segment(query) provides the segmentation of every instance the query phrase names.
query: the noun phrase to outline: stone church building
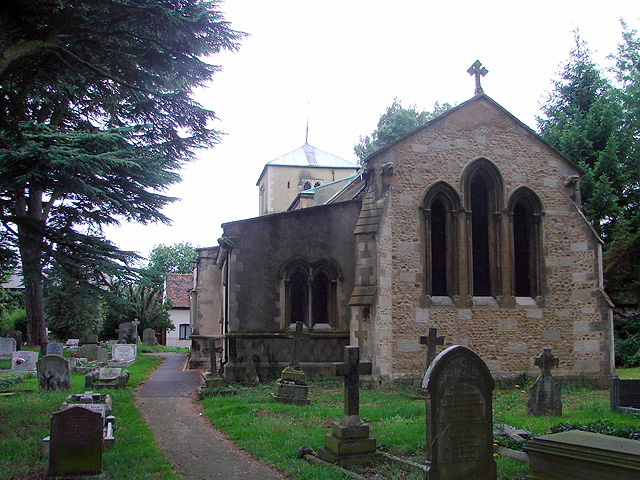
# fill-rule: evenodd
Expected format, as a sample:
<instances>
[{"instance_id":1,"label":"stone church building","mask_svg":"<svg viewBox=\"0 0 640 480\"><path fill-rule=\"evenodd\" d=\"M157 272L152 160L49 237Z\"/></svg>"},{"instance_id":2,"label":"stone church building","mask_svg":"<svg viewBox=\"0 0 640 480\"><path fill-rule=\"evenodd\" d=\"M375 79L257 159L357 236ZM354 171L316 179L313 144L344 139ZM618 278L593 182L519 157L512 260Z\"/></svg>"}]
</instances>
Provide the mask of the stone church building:
<instances>
[{"instance_id":1,"label":"stone church building","mask_svg":"<svg viewBox=\"0 0 640 480\"><path fill-rule=\"evenodd\" d=\"M537 376L534 360L546 346L561 360L555 376L584 376L605 383L612 374L614 366L612 304L603 290L602 243L580 210L581 169L480 90L475 96L367 158L362 168L296 193L287 210L242 220L226 223L218 246L200 249L191 302L192 363L206 358L207 338L216 337L222 349L222 368L227 379L243 379L248 372L257 372L262 379L277 375L290 359L292 342L286 335L296 321L304 322L306 334L300 352L301 366L309 374L328 374L331 362L342 361L344 345L360 345L362 358L373 361L373 378L382 382L416 378L424 374L425 352L419 340L433 326L444 339L444 347L457 344L471 348L481 356L497 379L511 379L525 372ZM298 166L310 178L315 178L306 166Z\"/></svg>"}]
</instances>

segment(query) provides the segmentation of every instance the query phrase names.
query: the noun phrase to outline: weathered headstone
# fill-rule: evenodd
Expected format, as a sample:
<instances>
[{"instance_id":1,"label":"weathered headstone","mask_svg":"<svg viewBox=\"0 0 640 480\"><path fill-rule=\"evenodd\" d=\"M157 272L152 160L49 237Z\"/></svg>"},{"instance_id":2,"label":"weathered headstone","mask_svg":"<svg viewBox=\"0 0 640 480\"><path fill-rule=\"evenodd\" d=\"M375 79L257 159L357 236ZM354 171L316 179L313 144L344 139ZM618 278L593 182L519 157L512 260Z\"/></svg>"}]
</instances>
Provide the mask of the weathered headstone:
<instances>
[{"instance_id":1,"label":"weathered headstone","mask_svg":"<svg viewBox=\"0 0 640 480\"><path fill-rule=\"evenodd\" d=\"M307 405L311 402L308 399L308 391L309 387L306 381L306 377L304 371L300 368L299 359L299 352L301 340L303 336L303 322L296 322L295 333L288 331L287 336L293 339L292 359L288 366L284 368L279 379L276 382L273 396L275 400L282 403L300 405Z\"/></svg>"},{"instance_id":2,"label":"weathered headstone","mask_svg":"<svg viewBox=\"0 0 640 480\"><path fill-rule=\"evenodd\" d=\"M617 377L612 377L610 380L610 410L617 410L630 411L634 413L640 413L640 379L621 379Z\"/></svg>"},{"instance_id":3,"label":"weathered headstone","mask_svg":"<svg viewBox=\"0 0 640 480\"><path fill-rule=\"evenodd\" d=\"M67 390L71 389L69 364L67 360L61 356L57 355L46 355L37 362L37 372L39 391L54 390Z\"/></svg>"},{"instance_id":4,"label":"weathered headstone","mask_svg":"<svg viewBox=\"0 0 640 480\"><path fill-rule=\"evenodd\" d=\"M13 330L13 331L8 332L7 336L10 338L14 338L16 342L16 349L17 351L21 350L23 342L23 336L22 332L17 330Z\"/></svg>"},{"instance_id":5,"label":"weathered headstone","mask_svg":"<svg viewBox=\"0 0 640 480\"><path fill-rule=\"evenodd\" d=\"M119 325L119 327L116 331L118 334L118 343L123 344L136 344L138 336L137 325L140 322L126 322Z\"/></svg>"},{"instance_id":6,"label":"weathered headstone","mask_svg":"<svg viewBox=\"0 0 640 480\"><path fill-rule=\"evenodd\" d=\"M102 473L103 433L103 417L100 413L91 411L85 408L74 407L53 413L51 421L49 467L49 475L53 477L58 476L70 476L97 475Z\"/></svg>"},{"instance_id":7,"label":"weathered headstone","mask_svg":"<svg viewBox=\"0 0 640 480\"><path fill-rule=\"evenodd\" d=\"M108 361L108 349L103 347L98 347L97 354L97 362L99 366L106 366L106 365Z\"/></svg>"},{"instance_id":8,"label":"weathered headstone","mask_svg":"<svg viewBox=\"0 0 640 480\"><path fill-rule=\"evenodd\" d=\"M65 347L69 349L71 351L77 351L79 347L79 339L68 339L66 343L65 342Z\"/></svg>"},{"instance_id":9,"label":"weathered headstone","mask_svg":"<svg viewBox=\"0 0 640 480\"><path fill-rule=\"evenodd\" d=\"M97 357L98 345L94 344L86 344L86 343L79 347L79 353L80 357L87 358L88 361L96 361Z\"/></svg>"},{"instance_id":10,"label":"weathered headstone","mask_svg":"<svg viewBox=\"0 0 640 480\"><path fill-rule=\"evenodd\" d=\"M640 441L576 430L537 437L530 441L525 448L529 461L529 472L525 478L531 480L543 479L548 480L564 480L569 479L592 480L628 480L640 478Z\"/></svg>"},{"instance_id":11,"label":"weathered headstone","mask_svg":"<svg viewBox=\"0 0 640 480\"><path fill-rule=\"evenodd\" d=\"M31 372L35 372L37 363L39 356L39 352L23 350L19 352L14 352L12 355L12 366L11 371L12 373Z\"/></svg>"},{"instance_id":12,"label":"weathered headstone","mask_svg":"<svg viewBox=\"0 0 640 480\"><path fill-rule=\"evenodd\" d=\"M117 344L112 347L112 361L120 365L128 366L132 364L136 361L137 355L137 344Z\"/></svg>"},{"instance_id":13,"label":"weathered headstone","mask_svg":"<svg viewBox=\"0 0 640 480\"><path fill-rule=\"evenodd\" d=\"M551 374L551 368L559 366L559 360L551 352L551 348L544 348L542 353L535 360L535 365L539 367L542 371L538 378L530 388L529 393L529 397L527 405L526 414L536 416L549 415L562 416L562 409L560 385L556 383Z\"/></svg>"},{"instance_id":14,"label":"weathered headstone","mask_svg":"<svg viewBox=\"0 0 640 480\"><path fill-rule=\"evenodd\" d=\"M335 375L344 376L344 414L339 423L334 423L332 433L325 436L325 446L319 449L318 456L323 460L345 466L368 463L371 459L370 455L375 452L376 442L374 438L369 437L369 426L363 422L359 415L359 374L370 374L372 370L372 364L368 362L359 363L359 346L346 346L345 351L345 363L335 365Z\"/></svg>"},{"instance_id":15,"label":"weathered headstone","mask_svg":"<svg viewBox=\"0 0 640 480\"><path fill-rule=\"evenodd\" d=\"M86 341L88 343L97 343L98 341L98 335L94 334L89 334L88 336L87 334Z\"/></svg>"},{"instance_id":16,"label":"weathered headstone","mask_svg":"<svg viewBox=\"0 0 640 480\"><path fill-rule=\"evenodd\" d=\"M154 346L158 344L158 342L156 337L155 330L150 328L148 328L143 330L143 344L149 346Z\"/></svg>"},{"instance_id":17,"label":"weathered headstone","mask_svg":"<svg viewBox=\"0 0 640 480\"><path fill-rule=\"evenodd\" d=\"M437 328L428 328L428 336L420 336L419 339L420 344L426 345L426 356L425 371L435 358L437 353L436 349L438 345L444 345L444 336L437 336Z\"/></svg>"},{"instance_id":18,"label":"weathered headstone","mask_svg":"<svg viewBox=\"0 0 640 480\"><path fill-rule=\"evenodd\" d=\"M487 366L476 353L464 346L456 345L446 349L437 356L428 368L424 378L422 388L425 392L426 412L426 437L428 469L427 479L468 480L496 480L496 466L493 455L492 428L492 392L494 388L494 382Z\"/></svg>"},{"instance_id":19,"label":"weathered headstone","mask_svg":"<svg viewBox=\"0 0 640 480\"><path fill-rule=\"evenodd\" d=\"M47 345L46 351L46 355L57 355L61 357L63 356L63 344L61 343L53 342L49 342Z\"/></svg>"},{"instance_id":20,"label":"weathered headstone","mask_svg":"<svg viewBox=\"0 0 640 480\"><path fill-rule=\"evenodd\" d=\"M13 353L16 352L16 340L13 338L0 338L0 359L8 359L12 358Z\"/></svg>"}]
</instances>

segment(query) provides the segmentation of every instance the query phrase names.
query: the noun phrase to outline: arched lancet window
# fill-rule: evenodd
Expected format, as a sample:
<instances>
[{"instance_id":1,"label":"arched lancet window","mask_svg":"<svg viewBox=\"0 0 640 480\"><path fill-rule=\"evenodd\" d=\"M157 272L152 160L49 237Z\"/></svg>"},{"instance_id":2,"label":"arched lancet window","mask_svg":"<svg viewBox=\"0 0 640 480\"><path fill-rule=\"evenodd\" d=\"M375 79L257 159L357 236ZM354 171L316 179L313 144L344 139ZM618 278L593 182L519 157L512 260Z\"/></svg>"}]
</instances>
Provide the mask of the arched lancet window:
<instances>
[{"instance_id":1,"label":"arched lancet window","mask_svg":"<svg viewBox=\"0 0 640 480\"><path fill-rule=\"evenodd\" d=\"M427 192L424 197L423 205L425 236L425 280L426 294L430 296L447 296L452 297L458 294L457 246L458 240L458 216L460 204L458 195L452 187L444 182L436 182Z\"/></svg>"},{"instance_id":2,"label":"arched lancet window","mask_svg":"<svg viewBox=\"0 0 640 480\"><path fill-rule=\"evenodd\" d=\"M339 324L337 300L337 285L342 276L338 268L333 261L325 259L309 262L302 258L298 258L287 263L281 270L280 276L284 281L284 328L288 328L292 324L301 321L309 328L322 324L327 328L338 328Z\"/></svg>"},{"instance_id":3,"label":"arched lancet window","mask_svg":"<svg viewBox=\"0 0 640 480\"><path fill-rule=\"evenodd\" d=\"M500 248L500 224L503 201L503 182L500 172L494 164L487 159L481 158L476 160L466 167L462 179L464 187L465 203L470 214L470 233L468 239L469 251L471 259L470 285L473 296L497 296L502 294L500 270L501 253Z\"/></svg>"},{"instance_id":4,"label":"arched lancet window","mask_svg":"<svg viewBox=\"0 0 640 480\"><path fill-rule=\"evenodd\" d=\"M510 199L508 210L511 222L510 226L512 253L512 295L518 297L536 297L540 295L541 289L540 280L541 238L541 217L542 209L540 200L533 190L526 187L522 187L513 193Z\"/></svg>"}]
</instances>

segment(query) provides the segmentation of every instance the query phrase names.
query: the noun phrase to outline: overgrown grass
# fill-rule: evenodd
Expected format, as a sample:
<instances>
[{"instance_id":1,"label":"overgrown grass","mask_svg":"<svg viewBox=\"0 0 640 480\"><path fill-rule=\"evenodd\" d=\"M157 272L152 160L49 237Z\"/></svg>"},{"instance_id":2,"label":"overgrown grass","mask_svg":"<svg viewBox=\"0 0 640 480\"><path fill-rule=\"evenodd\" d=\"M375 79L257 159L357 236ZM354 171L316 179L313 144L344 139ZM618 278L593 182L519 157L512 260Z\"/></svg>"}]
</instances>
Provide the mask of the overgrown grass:
<instances>
[{"instance_id":1,"label":"overgrown grass","mask_svg":"<svg viewBox=\"0 0 640 480\"><path fill-rule=\"evenodd\" d=\"M311 465L297 456L298 448L306 444L315 451L324 445L324 436L330 432L331 425L341 418L343 406L342 384L338 382L325 381L312 384L309 395L312 404L305 407L283 405L272 400L273 382L252 388L237 386L237 395L210 397L202 401L203 411L215 427L227 434L234 442L257 458L274 465L297 479L309 480L347 478L330 467ZM522 384L510 389L494 391L494 421L530 431L533 436L545 435L557 424L585 425L600 420L619 428L637 426L638 419L634 416L609 411L609 394L607 390L593 390L585 387L567 386L562 389L563 417L537 417L525 415L529 385ZM406 388L362 389L360 394L361 416L370 426L371 436L377 439L378 449L419 462L425 459L425 401L416 397ZM499 455L496 459L499 480L521 479L528 472L528 465ZM638 373L621 370L619 375L638 377ZM503 446L514 446L508 440L500 439L496 442Z\"/></svg>"},{"instance_id":2,"label":"overgrown grass","mask_svg":"<svg viewBox=\"0 0 640 480\"><path fill-rule=\"evenodd\" d=\"M21 391L11 397L0 397L0 480L30 480L41 479L48 470L48 460L41 455L42 439L49 434L51 414L56 411L70 392L38 392L37 379L31 375L14 388ZM172 465L156 447L152 433L144 423L140 414L134 405L135 385L149 376L161 362L159 358L140 354L136 363L127 368L131 375L128 388L122 391L109 391L112 397L114 414L116 418L115 431L116 442L114 448L104 451L103 466L107 478L127 480L147 479L156 480L176 480L180 477L172 473ZM84 392L84 375L71 373L72 393ZM21 390L33 390L25 393Z\"/></svg>"}]
</instances>

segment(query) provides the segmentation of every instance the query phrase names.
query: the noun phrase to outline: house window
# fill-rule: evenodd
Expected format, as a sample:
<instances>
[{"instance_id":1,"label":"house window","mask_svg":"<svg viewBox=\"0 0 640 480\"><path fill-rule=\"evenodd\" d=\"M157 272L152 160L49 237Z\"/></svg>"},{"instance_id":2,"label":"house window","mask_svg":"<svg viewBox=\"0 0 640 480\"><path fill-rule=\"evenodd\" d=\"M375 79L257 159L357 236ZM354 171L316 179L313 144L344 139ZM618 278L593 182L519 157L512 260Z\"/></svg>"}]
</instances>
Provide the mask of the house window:
<instances>
[{"instance_id":1,"label":"house window","mask_svg":"<svg viewBox=\"0 0 640 480\"><path fill-rule=\"evenodd\" d=\"M423 203L426 251L425 256L425 276L426 294L430 296L453 296L458 294L457 258L458 216L460 202L458 195L452 187L444 182L439 182L429 188L424 198Z\"/></svg>"},{"instance_id":2,"label":"house window","mask_svg":"<svg viewBox=\"0 0 640 480\"><path fill-rule=\"evenodd\" d=\"M540 220L542 211L541 203L535 192L526 187L520 187L511 197L508 210L511 222L510 226L512 250L512 294L517 297L536 297L540 295L541 288L540 283L541 233L541 224Z\"/></svg>"},{"instance_id":3,"label":"house window","mask_svg":"<svg viewBox=\"0 0 640 480\"><path fill-rule=\"evenodd\" d=\"M180 324L179 327L179 339L181 340L185 340L189 339L192 332L192 328L190 324Z\"/></svg>"}]
</instances>

